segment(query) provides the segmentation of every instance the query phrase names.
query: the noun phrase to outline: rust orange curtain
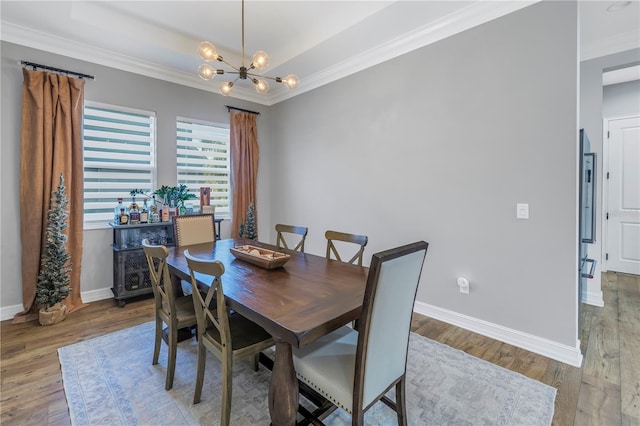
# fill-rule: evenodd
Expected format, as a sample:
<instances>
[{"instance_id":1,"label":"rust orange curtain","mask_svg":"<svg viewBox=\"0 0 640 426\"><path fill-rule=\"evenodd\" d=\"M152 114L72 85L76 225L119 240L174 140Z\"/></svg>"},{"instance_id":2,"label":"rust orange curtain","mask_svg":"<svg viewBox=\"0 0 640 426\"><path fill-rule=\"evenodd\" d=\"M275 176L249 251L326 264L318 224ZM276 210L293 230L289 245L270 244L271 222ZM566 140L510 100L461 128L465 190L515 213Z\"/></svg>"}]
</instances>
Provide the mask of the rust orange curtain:
<instances>
[{"instance_id":1,"label":"rust orange curtain","mask_svg":"<svg viewBox=\"0 0 640 426\"><path fill-rule=\"evenodd\" d=\"M256 114L231 109L230 114L230 139L231 161L232 213L231 234L232 238L238 236L240 224L245 221L248 208L252 201L256 207L255 216L257 234L257 219L258 215L256 194L259 152L257 134Z\"/></svg>"},{"instance_id":2,"label":"rust orange curtain","mask_svg":"<svg viewBox=\"0 0 640 426\"><path fill-rule=\"evenodd\" d=\"M80 291L80 278L82 255L83 217L83 149L82 124L85 80L73 78L53 73L23 69L22 119L21 127L20 225L22 252L22 290L24 311L15 315L14 322L26 321L37 318L37 307L35 303L35 293L46 234L47 216L53 191L58 185L60 173L64 175L65 185L69 203L69 215L67 248L71 256L72 269L71 276L71 293L64 302L70 312L84 306Z\"/></svg>"}]
</instances>

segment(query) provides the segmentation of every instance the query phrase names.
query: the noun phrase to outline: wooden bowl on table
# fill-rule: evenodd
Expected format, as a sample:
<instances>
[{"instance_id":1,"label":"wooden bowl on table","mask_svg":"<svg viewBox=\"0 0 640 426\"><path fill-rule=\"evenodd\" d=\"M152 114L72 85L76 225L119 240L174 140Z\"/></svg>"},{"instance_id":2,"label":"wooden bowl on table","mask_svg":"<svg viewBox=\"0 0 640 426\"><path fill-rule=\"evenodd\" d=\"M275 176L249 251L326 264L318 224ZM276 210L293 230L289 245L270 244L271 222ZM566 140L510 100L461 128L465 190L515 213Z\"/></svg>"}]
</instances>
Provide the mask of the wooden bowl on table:
<instances>
[{"instance_id":1,"label":"wooden bowl on table","mask_svg":"<svg viewBox=\"0 0 640 426\"><path fill-rule=\"evenodd\" d=\"M291 256L288 254L272 250L250 245L244 245L230 248L231 252L236 258L247 262L266 269L273 269L281 267L290 260Z\"/></svg>"}]
</instances>

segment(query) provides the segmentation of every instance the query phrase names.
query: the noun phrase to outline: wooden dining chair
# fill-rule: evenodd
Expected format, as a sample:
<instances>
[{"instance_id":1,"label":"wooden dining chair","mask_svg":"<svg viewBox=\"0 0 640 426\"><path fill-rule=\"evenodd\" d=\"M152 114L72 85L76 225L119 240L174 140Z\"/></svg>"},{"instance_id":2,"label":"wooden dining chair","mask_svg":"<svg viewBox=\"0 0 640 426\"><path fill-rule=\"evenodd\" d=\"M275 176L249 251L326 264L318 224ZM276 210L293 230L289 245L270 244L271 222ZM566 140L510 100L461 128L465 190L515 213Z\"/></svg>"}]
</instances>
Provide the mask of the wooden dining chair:
<instances>
[{"instance_id":1,"label":"wooden dining chair","mask_svg":"<svg viewBox=\"0 0 640 426\"><path fill-rule=\"evenodd\" d=\"M163 323L167 324L168 330L167 336L168 354L167 370L165 388L167 390L171 389L173 385L179 329L193 327L197 322L193 303L190 296L176 297L166 260L168 253L167 247L160 245L151 245L148 239L143 239L142 245L148 264L155 302L155 341L152 365L157 365L163 332Z\"/></svg>"},{"instance_id":2,"label":"wooden dining chair","mask_svg":"<svg viewBox=\"0 0 640 426\"><path fill-rule=\"evenodd\" d=\"M320 420L338 407L352 415L352 425L362 425L364 412L380 400L396 411L399 426L407 424L405 396L405 383L408 348L412 313L428 243L421 241L378 253L373 255L368 275L358 330L344 326L300 348L293 348L293 360L298 379L316 391L333 404L332 408L321 407L314 413ZM395 402L385 395L395 385Z\"/></svg>"},{"instance_id":3,"label":"wooden dining chair","mask_svg":"<svg viewBox=\"0 0 640 426\"><path fill-rule=\"evenodd\" d=\"M196 244L215 242L216 238L215 223L213 214L193 214L195 215L175 216L173 219L174 233L176 241L176 246L184 246Z\"/></svg>"},{"instance_id":4,"label":"wooden dining chair","mask_svg":"<svg viewBox=\"0 0 640 426\"><path fill-rule=\"evenodd\" d=\"M275 344L271 336L261 327L239 314L229 315L229 309L226 305L223 286L221 278L225 270L224 265L219 261L199 259L191 255L187 248L184 252L190 272L192 285L196 289L198 280L209 285L209 289L204 297L199 291L192 292L198 326L198 353L196 382L193 403L200 403L205 369L206 353L207 349L222 362L222 399L220 425L229 425L231 408L233 363L239 359L250 358L255 371L258 367L258 357L261 351L270 347Z\"/></svg>"},{"instance_id":5,"label":"wooden dining chair","mask_svg":"<svg viewBox=\"0 0 640 426\"><path fill-rule=\"evenodd\" d=\"M301 236L301 238L292 250L297 251L304 252L304 245L306 237L308 233L308 227L286 225L282 224L276 224L275 229L277 232L277 236L276 247L281 248L290 249L285 239L284 234L296 234Z\"/></svg>"},{"instance_id":6,"label":"wooden dining chair","mask_svg":"<svg viewBox=\"0 0 640 426\"><path fill-rule=\"evenodd\" d=\"M352 264L357 261L357 266L362 266L362 264L364 249L368 241L368 236L362 235L350 234L329 230L324 234L327 240L326 257L328 259L332 259L331 255L335 256L336 260L344 262L339 254L334 242L338 241L357 244L361 247L350 260L346 262Z\"/></svg>"}]
</instances>

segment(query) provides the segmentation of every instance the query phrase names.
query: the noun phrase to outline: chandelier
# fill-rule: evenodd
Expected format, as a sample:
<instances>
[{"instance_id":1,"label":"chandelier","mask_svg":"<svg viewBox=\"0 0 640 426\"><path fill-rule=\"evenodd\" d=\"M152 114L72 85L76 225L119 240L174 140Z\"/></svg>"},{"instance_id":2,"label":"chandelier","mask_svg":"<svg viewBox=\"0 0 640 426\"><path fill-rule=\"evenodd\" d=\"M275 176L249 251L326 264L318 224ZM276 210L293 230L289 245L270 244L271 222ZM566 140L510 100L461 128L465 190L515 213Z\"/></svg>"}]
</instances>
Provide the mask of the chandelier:
<instances>
[{"instance_id":1,"label":"chandelier","mask_svg":"<svg viewBox=\"0 0 640 426\"><path fill-rule=\"evenodd\" d=\"M272 80L283 84L290 89L295 89L299 83L298 77L294 74L290 74L283 78L279 77L272 77L264 76L251 71L267 68L270 59L265 51L258 51L254 53L251 64L246 68L245 63L244 40L244 0L242 0L242 55L241 66L238 68L225 61L222 56L217 53L215 45L208 41L204 41L199 44L199 53L201 58L208 62L216 60L225 64L235 71L226 71L222 69L217 69L206 63L202 64L198 69L199 76L205 80L209 80L215 77L216 74L238 74L235 80L221 83L219 91L222 95L227 96L231 93L234 83L238 80L250 80L255 86L258 93L265 94L269 92L269 85L266 79Z\"/></svg>"}]
</instances>

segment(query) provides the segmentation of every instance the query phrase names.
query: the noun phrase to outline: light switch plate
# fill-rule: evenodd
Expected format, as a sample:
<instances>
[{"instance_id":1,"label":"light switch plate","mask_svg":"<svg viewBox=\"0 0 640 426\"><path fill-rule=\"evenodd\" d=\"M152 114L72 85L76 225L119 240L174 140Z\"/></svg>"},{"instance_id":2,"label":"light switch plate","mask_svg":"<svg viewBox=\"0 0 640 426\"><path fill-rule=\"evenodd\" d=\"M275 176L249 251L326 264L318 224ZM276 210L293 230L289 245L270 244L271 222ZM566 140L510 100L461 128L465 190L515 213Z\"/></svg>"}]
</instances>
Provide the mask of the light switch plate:
<instances>
[{"instance_id":1,"label":"light switch plate","mask_svg":"<svg viewBox=\"0 0 640 426\"><path fill-rule=\"evenodd\" d=\"M529 205L525 203L518 203L517 206L517 212L516 217L519 219L529 219Z\"/></svg>"}]
</instances>

